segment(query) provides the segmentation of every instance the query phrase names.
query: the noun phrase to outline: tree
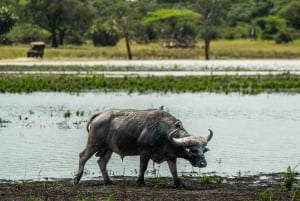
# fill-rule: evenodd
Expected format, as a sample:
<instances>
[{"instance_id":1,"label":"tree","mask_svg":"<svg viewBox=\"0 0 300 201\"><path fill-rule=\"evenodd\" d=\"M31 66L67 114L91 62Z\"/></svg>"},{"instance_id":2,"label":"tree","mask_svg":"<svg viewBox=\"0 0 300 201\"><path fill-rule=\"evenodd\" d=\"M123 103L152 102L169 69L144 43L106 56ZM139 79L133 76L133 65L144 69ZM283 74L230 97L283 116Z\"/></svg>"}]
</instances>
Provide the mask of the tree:
<instances>
[{"instance_id":1,"label":"tree","mask_svg":"<svg viewBox=\"0 0 300 201\"><path fill-rule=\"evenodd\" d=\"M4 7L0 7L0 35L4 34L10 31L10 30L16 22L18 18L18 17L14 15L14 14L11 10L6 7L2 6Z\"/></svg>"},{"instance_id":2,"label":"tree","mask_svg":"<svg viewBox=\"0 0 300 201\"><path fill-rule=\"evenodd\" d=\"M245 1L234 3L233 3L226 15L226 18L227 22L230 26L234 26L239 22L245 22L247 23L251 22L252 17L252 13L254 5L252 1L247 1L243 0Z\"/></svg>"},{"instance_id":3,"label":"tree","mask_svg":"<svg viewBox=\"0 0 300 201\"><path fill-rule=\"evenodd\" d=\"M266 16L270 14L272 7L273 9L273 4L274 0L255 0L255 5L253 9L253 16L255 17L259 17Z\"/></svg>"},{"instance_id":4,"label":"tree","mask_svg":"<svg viewBox=\"0 0 300 201\"><path fill-rule=\"evenodd\" d=\"M198 27L197 26L199 23L200 14L187 9L160 9L155 11L148 13L146 17L143 18L143 22L148 25L151 25L161 37L167 40L175 40L175 47L177 43L178 45L184 47L188 46L193 45L197 35Z\"/></svg>"},{"instance_id":5,"label":"tree","mask_svg":"<svg viewBox=\"0 0 300 201\"><path fill-rule=\"evenodd\" d=\"M197 0L196 9L201 15L201 16L200 20L203 28L202 35L204 40L205 60L209 60L210 43L212 39L212 37L215 31L214 28L215 25L219 24L221 17L225 15L224 14L222 9L224 9L226 4L224 3L227 1L211 0Z\"/></svg>"},{"instance_id":6,"label":"tree","mask_svg":"<svg viewBox=\"0 0 300 201\"><path fill-rule=\"evenodd\" d=\"M87 0L30 0L26 6L27 14L30 19L35 23L49 31L51 34L52 47L58 47L59 44L63 44L65 35L75 31L85 30L86 31L91 24L93 15L93 11L90 7Z\"/></svg>"},{"instance_id":7,"label":"tree","mask_svg":"<svg viewBox=\"0 0 300 201\"><path fill-rule=\"evenodd\" d=\"M273 39L275 35L276 34L278 33L286 27L286 20L283 18L278 16L268 15L270 16L259 18L258 18L256 22L258 26L262 29L262 38L265 39Z\"/></svg>"},{"instance_id":8,"label":"tree","mask_svg":"<svg viewBox=\"0 0 300 201\"><path fill-rule=\"evenodd\" d=\"M300 1L298 0L297 0L289 3L282 7L278 14L279 15L283 17L287 20L288 25L298 30L300 29Z\"/></svg>"},{"instance_id":9,"label":"tree","mask_svg":"<svg viewBox=\"0 0 300 201\"><path fill-rule=\"evenodd\" d=\"M96 7L98 18L98 20L103 23L107 23L109 24L114 23L118 28L122 35L124 36L128 59L132 60L133 56L132 55L130 43L130 38L131 34L130 32L132 28L134 23L136 22L134 17L135 13L135 6L137 2L136 1L124 0L113 0L109 1L105 0L94 0L92 4Z\"/></svg>"},{"instance_id":10,"label":"tree","mask_svg":"<svg viewBox=\"0 0 300 201\"><path fill-rule=\"evenodd\" d=\"M115 46L119 40L119 32L116 26L111 23L106 22L101 24L94 24L91 29L92 38L94 46Z\"/></svg>"}]
</instances>

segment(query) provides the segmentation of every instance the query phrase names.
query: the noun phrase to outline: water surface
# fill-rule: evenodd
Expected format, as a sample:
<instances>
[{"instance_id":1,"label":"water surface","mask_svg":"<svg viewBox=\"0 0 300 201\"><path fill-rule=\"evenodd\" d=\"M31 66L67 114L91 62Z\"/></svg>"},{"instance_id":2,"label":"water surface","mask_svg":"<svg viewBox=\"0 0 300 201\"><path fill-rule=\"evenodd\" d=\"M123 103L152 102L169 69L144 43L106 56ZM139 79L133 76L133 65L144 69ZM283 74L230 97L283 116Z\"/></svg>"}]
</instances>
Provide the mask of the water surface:
<instances>
[{"instance_id":1,"label":"water surface","mask_svg":"<svg viewBox=\"0 0 300 201\"><path fill-rule=\"evenodd\" d=\"M0 94L0 145L0 180L42 180L54 178L71 178L77 170L78 153L83 150L86 143L87 135L85 128L86 122L92 113L110 108L135 108L139 109L154 108L164 105L167 110L182 121L185 128L192 134L206 136L210 127L214 132L214 137L208 146L211 151L206 154L208 166L203 169L194 168L186 161L182 159L178 161L178 172L189 172L193 171L199 174L207 172L214 172L227 175L248 174L280 172L285 171L288 165L293 166L300 162L300 139L299 135L300 127L300 95L274 94L262 94L254 96L248 96L236 94L227 95L221 94L200 93L162 94L158 93L148 94L130 94L119 92L115 93L82 93L78 94L56 93L8 94ZM123 163L118 155L114 155L107 166L111 175L135 175L138 168L138 157L125 157ZM84 178L95 177L100 175L95 156L87 162ZM164 176L171 176L165 163L157 165L150 162L148 170L156 170L156 174ZM67 113L71 113L70 117L65 117ZM154 172L148 172L149 177Z\"/></svg>"}]
</instances>

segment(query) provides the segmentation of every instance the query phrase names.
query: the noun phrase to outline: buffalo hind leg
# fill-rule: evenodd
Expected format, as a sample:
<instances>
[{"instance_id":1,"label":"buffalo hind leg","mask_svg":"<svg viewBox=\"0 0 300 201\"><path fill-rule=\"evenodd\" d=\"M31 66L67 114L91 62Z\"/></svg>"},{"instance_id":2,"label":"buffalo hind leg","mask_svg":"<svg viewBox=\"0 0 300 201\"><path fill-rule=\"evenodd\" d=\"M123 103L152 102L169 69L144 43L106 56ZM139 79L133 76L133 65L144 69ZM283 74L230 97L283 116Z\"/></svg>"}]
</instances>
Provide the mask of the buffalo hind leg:
<instances>
[{"instance_id":1,"label":"buffalo hind leg","mask_svg":"<svg viewBox=\"0 0 300 201\"><path fill-rule=\"evenodd\" d=\"M97 162L102 174L102 176L104 180L105 185L111 185L112 183L112 182L109 178L106 167L107 167L107 164L110 159L112 155L112 151L111 150L107 150L102 154L101 153L100 157Z\"/></svg>"},{"instance_id":2,"label":"buffalo hind leg","mask_svg":"<svg viewBox=\"0 0 300 201\"><path fill-rule=\"evenodd\" d=\"M179 178L178 177L177 172L176 159L172 160L168 160L167 162L171 173L173 177L174 184L176 187L177 188L185 188L185 185L182 183L181 182Z\"/></svg>"},{"instance_id":3,"label":"buffalo hind leg","mask_svg":"<svg viewBox=\"0 0 300 201\"><path fill-rule=\"evenodd\" d=\"M144 175L148 165L148 163L151 157L151 153L150 155L149 152L142 152L140 155L140 165L138 178L136 183L139 185L143 185L145 184L144 179Z\"/></svg>"},{"instance_id":4,"label":"buffalo hind leg","mask_svg":"<svg viewBox=\"0 0 300 201\"><path fill-rule=\"evenodd\" d=\"M75 176L74 180L74 184L78 184L83 174L85 164L91 157L96 151L97 150L92 147L88 146L79 154L79 165L77 173Z\"/></svg>"}]
</instances>

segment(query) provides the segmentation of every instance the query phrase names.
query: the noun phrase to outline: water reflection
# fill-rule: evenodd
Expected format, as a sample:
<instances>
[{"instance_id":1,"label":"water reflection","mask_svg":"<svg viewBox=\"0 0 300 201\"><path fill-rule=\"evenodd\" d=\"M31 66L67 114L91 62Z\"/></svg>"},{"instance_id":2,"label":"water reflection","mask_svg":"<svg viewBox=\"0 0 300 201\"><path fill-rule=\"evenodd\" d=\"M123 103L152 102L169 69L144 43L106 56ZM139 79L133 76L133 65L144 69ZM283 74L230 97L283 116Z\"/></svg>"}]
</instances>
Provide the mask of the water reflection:
<instances>
[{"instance_id":1,"label":"water reflection","mask_svg":"<svg viewBox=\"0 0 300 201\"><path fill-rule=\"evenodd\" d=\"M26 179L43 180L47 178L67 178L72 177L77 168L78 154L85 146L87 135L85 128L86 121L92 113L109 108L157 108L162 105L175 116L181 119L186 129L195 135L208 135L208 128L213 130L215 134L209 145L211 151L206 154L208 165L206 169L201 169L200 173L214 171L220 174L226 174L235 175L239 172L243 173L274 172L285 171L288 165L293 166L300 162L299 154L300 150L300 138L298 133L300 129L300 95L272 94L264 94L253 96L249 96L234 94L229 95L201 93L163 94L158 93L152 94L128 94L121 92L117 93L86 93L76 94L52 93L14 94L0 94L0 139L1 143L0 150L0 164L1 168L0 179L22 180ZM135 175L138 168L138 157L126 157L123 163L119 157L114 155L108 166L112 175L120 174ZM91 177L99 176L99 170L94 156L86 165L85 179ZM186 160L178 160L178 170L184 172L194 171L199 173L199 169L193 168ZM149 169L159 170L159 175L170 175L166 164L154 165L150 162ZM66 112L70 112L70 117L65 116ZM154 172L149 172L150 176Z\"/></svg>"}]
</instances>

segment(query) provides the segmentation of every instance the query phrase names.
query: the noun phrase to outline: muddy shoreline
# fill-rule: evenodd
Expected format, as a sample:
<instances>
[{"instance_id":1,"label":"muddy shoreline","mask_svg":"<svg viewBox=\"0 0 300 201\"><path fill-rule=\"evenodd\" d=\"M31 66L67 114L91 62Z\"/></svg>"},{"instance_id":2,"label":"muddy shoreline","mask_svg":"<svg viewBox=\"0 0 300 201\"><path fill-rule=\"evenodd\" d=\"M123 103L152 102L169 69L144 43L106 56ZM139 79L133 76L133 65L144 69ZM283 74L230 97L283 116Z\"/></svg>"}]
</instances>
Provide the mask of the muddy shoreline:
<instances>
[{"instance_id":1,"label":"muddy shoreline","mask_svg":"<svg viewBox=\"0 0 300 201\"><path fill-rule=\"evenodd\" d=\"M270 188L271 190L270 196L275 200L296 200L300 199L300 195L293 192L280 192L280 186L283 173L264 174L248 176L232 177L220 177L222 182L210 181L207 183L201 183L201 177L185 177L181 178L187 188L179 189L174 188L171 177L145 178L146 186L136 186L135 181L136 177L129 177L117 176L111 177L115 185L105 186L102 179L103 178L90 180L82 181L78 185L74 185L71 179L65 179L53 181L40 181L8 183L0 183L0 200L51 200L139 200L217 200L260 200L261 194ZM299 182L300 174L296 175L296 183Z\"/></svg>"}]
</instances>

